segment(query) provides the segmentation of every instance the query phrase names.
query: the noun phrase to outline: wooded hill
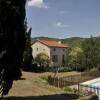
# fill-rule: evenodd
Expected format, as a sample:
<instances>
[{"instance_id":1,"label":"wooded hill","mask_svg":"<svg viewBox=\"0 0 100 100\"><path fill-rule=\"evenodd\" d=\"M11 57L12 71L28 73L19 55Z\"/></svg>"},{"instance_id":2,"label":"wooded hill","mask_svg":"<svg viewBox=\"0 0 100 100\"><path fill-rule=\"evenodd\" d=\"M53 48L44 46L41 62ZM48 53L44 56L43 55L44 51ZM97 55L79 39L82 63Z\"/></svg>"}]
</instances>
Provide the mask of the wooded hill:
<instances>
[{"instance_id":1,"label":"wooded hill","mask_svg":"<svg viewBox=\"0 0 100 100\"><path fill-rule=\"evenodd\" d=\"M82 42L85 38L75 37L68 38L62 39L56 38L42 37L34 37L36 38L32 38L32 42L37 39L44 39L53 40L62 41L62 43L63 43L70 46L71 47L77 47L75 46L79 47L80 47L80 46Z\"/></svg>"},{"instance_id":2,"label":"wooded hill","mask_svg":"<svg viewBox=\"0 0 100 100\"><path fill-rule=\"evenodd\" d=\"M31 40L32 42L37 39L44 39L53 40L62 41L62 43L63 43L70 46L71 47L80 47L82 42L86 39L88 39L88 38L74 37L62 39L56 38L42 37L34 37L36 38L31 38ZM94 38L98 38L99 40L100 36L97 37L92 37Z\"/></svg>"}]
</instances>

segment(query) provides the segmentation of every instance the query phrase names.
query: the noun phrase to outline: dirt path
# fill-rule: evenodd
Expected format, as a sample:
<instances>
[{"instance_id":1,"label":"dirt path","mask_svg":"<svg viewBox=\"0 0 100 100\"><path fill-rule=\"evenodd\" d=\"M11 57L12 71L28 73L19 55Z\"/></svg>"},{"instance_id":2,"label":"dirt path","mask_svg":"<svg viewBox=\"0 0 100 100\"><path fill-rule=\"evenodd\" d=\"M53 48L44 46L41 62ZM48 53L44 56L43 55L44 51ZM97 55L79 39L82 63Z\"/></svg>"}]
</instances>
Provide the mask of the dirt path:
<instances>
[{"instance_id":1,"label":"dirt path","mask_svg":"<svg viewBox=\"0 0 100 100\"><path fill-rule=\"evenodd\" d=\"M44 74L40 73L40 74L37 73L23 72L23 80L14 81L14 82L13 86L8 95L7 98L3 99L6 100L57 100L55 99L62 100L76 100L71 98L73 98L72 94L71 96L66 96L66 99L65 97L65 93L66 95L65 91L61 90L63 89L56 88L47 84L47 82L41 78L41 76L53 74L51 73L42 73Z\"/></svg>"},{"instance_id":2,"label":"dirt path","mask_svg":"<svg viewBox=\"0 0 100 100\"><path fill-rule=\"evenodd\" d=\"M48 85L46 81L40 78L41 75L42 77L42 74L32 73L27 72L23 72L23 78L25 78L25 80L21 80L15 81L13 86L9 93L9 96L39 96L53 94L57 93L55 94L63 93L65 92L60 89L53 87L49 85Z\"/></svg>"}]
</instances>

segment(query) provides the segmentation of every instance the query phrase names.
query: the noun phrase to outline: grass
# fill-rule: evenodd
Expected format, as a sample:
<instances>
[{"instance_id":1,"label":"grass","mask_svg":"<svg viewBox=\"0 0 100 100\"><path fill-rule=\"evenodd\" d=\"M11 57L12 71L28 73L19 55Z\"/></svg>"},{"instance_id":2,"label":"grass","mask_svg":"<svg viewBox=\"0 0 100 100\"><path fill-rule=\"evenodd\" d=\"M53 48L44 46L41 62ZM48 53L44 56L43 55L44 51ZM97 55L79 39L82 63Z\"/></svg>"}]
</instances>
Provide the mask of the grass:
<instances>
[{"instance_id":1,"label":"grass","mask_svg":"<svg viewBox=\"0 0 100 100\"><path fill-rule=\"evenodd\" d=\"M74 90L68 87L63 88L61 89L62 88L57 88L53 86L50 86L47 82L47 76L49 75L53 75L53 73L37 73L27 72L23 72L23 77L21 78L25 78L25 80L21 80L15 81L14 82L13 86L8 95L7 98L3 99L6 100L57 100L55 99L60 100L77 100L74 98L77 98L77 94L74 94L75 91L72 91ZM65 73L58 73L58 75L59 77L73 75L79 74L81 73L72 72L69 72ZM81 95L83 95L82 93Z\"/></svg>"},{"instance_id":2,"label":"grass","mask_svg":"<svg viewBox=\"0 0 100 100\"><path fill-rule=\"evenodd\" d=\"M23 78L25 78L25 80L21 80L15 81L14 82L13 86L8 95L9 96L39 96L44 95L59 94L63 93L65 92L61 89L51 86L48 84L47 85L46 78L46 72L45 75L41 73L37 73L23 72Z\"/></svg>"}]
</instances>

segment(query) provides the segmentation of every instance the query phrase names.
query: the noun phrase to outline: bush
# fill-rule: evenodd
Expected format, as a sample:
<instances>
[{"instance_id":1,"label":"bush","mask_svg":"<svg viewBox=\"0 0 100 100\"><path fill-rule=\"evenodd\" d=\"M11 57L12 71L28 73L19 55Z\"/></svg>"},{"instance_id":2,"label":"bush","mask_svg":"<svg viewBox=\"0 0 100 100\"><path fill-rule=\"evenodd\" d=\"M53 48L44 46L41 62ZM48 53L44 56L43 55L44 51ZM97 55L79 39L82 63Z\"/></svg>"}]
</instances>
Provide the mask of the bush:
<instances>
[{"instance_id":1,"label":"bush","mask_svg":"<svg viewBox=\"0 0 100 100\"><path fill-rule=\"evenodd\" d=\"M72 68L70 67L61 67L59 70L59 72L68 72L72 71Z\"/></svg>"},{"instance_id":2,"label":"bush","mask_svg":"<svg viewBox=\"0 0 100 100\"><path fill-rule=\"evenodd\" d=\"M82 67L84 66L80 67L77 67L76 71L83 72L86 70L86 67Z\"/></svg>"},{"instance_id":3,"label":"bush","mask_svg":"<svg viewBox=\"0 0 100 100\"><path fill-rule=\"evenodd\" d=\"M99 100L98 96L94 94L90 96L84 98L84 100Z\"/></svg>"},{"instance_id":4,"label":"bush","mask_svg":"<svg viewBox=\"0 0 100 100\"><path fill-rule=\"evenodd\" d=\"M45 71L50 72L54 72L58 70L58 72L67 72L72 71L72 68L70 67L57 67L54 66L50 67L45 67Z\"/></svg>"},{"instance_id":5,"label":"bush","mask_svg":"<svg viewBox=\"0 0 100 100\"><path fill-rule=\"evenodd\" d=\"M97 66L97 67L100 72L100 62Z\"/></svg>"},{"instance_id":6,"label":"bush","mask_svg":"<svg viewBox=\"0 0 100 100\"><path fill-rule=\"evenodd\" d=\"M73 93L73 89L70 88L70 87L66 87L65 86L64 91Z\"/></svg>"},{"instance_id":7,"label":"bush","mask_svg":"<svg viewBox=\"0 0 100 100\"><path fill-rule=\"evenodd\" d=\"M48 76L42 75L44 76L39 77L42 79L46 81L48 81Z\"/></svg>"},{"instance_id":8,"label":"bush","mask_svg":"<svg viewBox=\"0 0 100 100\"><path fill-rule=\"evenodd\" d=\"M35 59L36 63L42 67L42 66L47 67L45 66L49 66L50 62L50 60L49 56L45 53L41 53L37 54L37 55Z\"/></svg>"},{"instance_id":9,"label":"bush","mask_svg":"<svg viewBox=\"0 0 100 100\"><path fill-rule=\"evenodd\" d=\"M94 68L91 69L90 72L94 72L99 70L98 69L94 67Z\"/></svg>"}]
</instances>

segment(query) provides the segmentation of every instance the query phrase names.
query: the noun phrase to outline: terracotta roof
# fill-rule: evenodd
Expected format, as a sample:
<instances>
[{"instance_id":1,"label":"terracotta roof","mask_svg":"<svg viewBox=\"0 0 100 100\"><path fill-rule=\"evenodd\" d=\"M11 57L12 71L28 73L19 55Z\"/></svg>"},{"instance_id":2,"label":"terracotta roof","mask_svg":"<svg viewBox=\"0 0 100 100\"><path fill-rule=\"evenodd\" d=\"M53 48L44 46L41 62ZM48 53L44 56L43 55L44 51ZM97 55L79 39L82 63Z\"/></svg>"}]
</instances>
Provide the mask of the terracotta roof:
<instances>
[{"instance_id":1,"label":"terracotta roof","mask_svg":"<svg viewBox=\"0 0 100 100\"><path fill-rule=\"evenodd\" d=\"M64 44L58 42L60 41L50 40L42 40L38 39L36 40L48 46L53 47L65 48L69 47Z\"/></svg>"}]
</instances>

